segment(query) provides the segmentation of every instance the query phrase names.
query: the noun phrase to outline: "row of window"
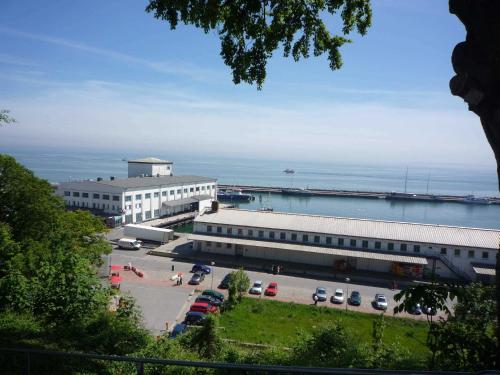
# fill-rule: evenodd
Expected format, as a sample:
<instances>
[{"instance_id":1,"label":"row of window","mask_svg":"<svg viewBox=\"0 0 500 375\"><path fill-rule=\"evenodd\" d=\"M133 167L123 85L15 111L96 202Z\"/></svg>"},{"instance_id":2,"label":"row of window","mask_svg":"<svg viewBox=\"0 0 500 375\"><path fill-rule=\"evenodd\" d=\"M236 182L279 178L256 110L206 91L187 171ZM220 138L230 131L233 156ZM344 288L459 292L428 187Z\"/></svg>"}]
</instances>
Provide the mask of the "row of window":
<instances>
[{"instance_id":1,"label":"row of window","mask_svg":"<svg viewBox=\"0 0 500 375\"><path fill-rule=\"evenodd\" d=\"M71 191L64 191L64 196L68 197L71 196L76 197L89 198L89 193L83 192L80 195L80 192L73 192L71 195ZM101 194L103 195L97 193L93 193L91 198L95 199L110 200L110 195L108 194ZM120 196L118 195L113 195L112 198L113 201L120 201Z\"/></svg>"},{"instance_id":2,"label":"row of window","mask_svg":"<svg viewBox=\"0 0 500 375\"><path fill-rule=\"evenodd\" d=\"M153 209L153 216L151 211L145 211L144 214L144 220L148 220L154 218L156 218L160 216L160 211L159 209L155 209L154 211ZM143 218L142 213L136 213L135 216L135 221L136 223L144 221L143 220ZM132 218L133 218L132 214L130 214L125 216L125 222L128 223L132 223Z\"/></svg>"},{"instance_id":3,"label":"row of window","mask_svg":"<svg viewBox=\"0 0 500 375\"><path fill-rule=\"evenodd\" d=\"M207 186L195 187L179 189L176 190L174 189L167 191L162 191L161 194L164 198L168 195L173 196L177 193L179 195L183 193L187 194L189 190L190 193L208 190L215 189L215 185ZM144 193L144 199L151 199L151 193ZM142 200L142 194L135 194L135 200ZM153 195L154 198L159 198L161 192L154 192ZM125 201L132 201L132 195L125 196Z\"/></svg>"},{"instance_id":4,"label":"row of window","mask_svg":"<svg viewBox=\"0 0 500 375\"><path fill-rule=\"evenodd\" d=\"M318 235L314 235L291 233L291 241L298 242L320 244L322 238ZM347 239L341 238L337 238L337 245L341 247L347 247L357 248L360 240L362 249L369 249L369 241L365 240ZM257 237L262 239L266 238L263 230L246 229L246 237L254 237L254 231ZM267 238L273 240L278 239L278 233L269 230ZM399 246L399 251L403 252L407 252L409 248L409 244L401 243ZM412 249L414 253L421 253L421 245L412 245ZM475 250L468 250L467 254L468 258L475 258ZM279 240L286 241L286 232L279 232ZM334 245L332 237L327 236L325 239L327 245ZM388 250L395 250L395 243L390 242L386 245ZM381 241L375 241L374 244L375 249L381 249L382 245ZM461 257L461 249L454 249L454 257ZM489 255L489 251L482 251L482 259L488 259ZM237 228L237 236L244 236L244 230L241 228ZM233 228L228 227L226 230L228 236L233 236ZM214 229L211 225L207 225L207 232L214 233ZM222 227L218 226L215 229L215 233L222 234ZM447 248L441 248L440 253L443 255L447 255Z\"/></svg>"},{"instance_id":5,"label":"row of window","mask_svg":"<svg viewBox=\"0 0 500 375\"><path fill-rule=\"evenodd\" d=\"M91 207L88 202L72 201L66 201L69 206L87 208L93 207L91 208L96 209L110 209L110 204L102 203L97 203L93 202ZM111 205L111 209L112 211L119 210L121 206L115 205Z\"/></svg>"}]
</instances>

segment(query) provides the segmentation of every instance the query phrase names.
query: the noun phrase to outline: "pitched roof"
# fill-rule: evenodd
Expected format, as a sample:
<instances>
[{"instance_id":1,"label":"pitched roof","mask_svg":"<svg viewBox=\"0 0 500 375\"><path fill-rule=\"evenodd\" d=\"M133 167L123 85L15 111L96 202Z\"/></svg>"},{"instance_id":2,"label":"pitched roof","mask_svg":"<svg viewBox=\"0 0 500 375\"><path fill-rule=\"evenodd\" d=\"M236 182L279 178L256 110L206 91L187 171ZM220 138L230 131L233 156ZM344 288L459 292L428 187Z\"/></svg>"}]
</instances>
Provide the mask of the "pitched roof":
<instances>
[{"instance_id":1,"label":"pitched roof","mask_svg":"<svg viewBox=\"0 0 500 375\"><path fill-rule=\"evenodd\" d=\"M145 158L137 159L133 160L129 160L128 163L139 163L158 164L172 164L172 162L153 157L149 157Z\"/></svg>"},{"instance_id":2,"label":"pitched roof","mask_svg":"<svg viewBox=\"0 0 500 375\"><path fill-rule=\"evenodd\" d=\"M218 224L272 229L356 237L381 239L405 242L427 243L432 244L469 247L499 249L500 231L496 230L440 225L362 219L273 212L254 211L235 209L220 209L216 212L207 212L197 217L194 222L213 224Z\"/></svg>"}]
</instances>

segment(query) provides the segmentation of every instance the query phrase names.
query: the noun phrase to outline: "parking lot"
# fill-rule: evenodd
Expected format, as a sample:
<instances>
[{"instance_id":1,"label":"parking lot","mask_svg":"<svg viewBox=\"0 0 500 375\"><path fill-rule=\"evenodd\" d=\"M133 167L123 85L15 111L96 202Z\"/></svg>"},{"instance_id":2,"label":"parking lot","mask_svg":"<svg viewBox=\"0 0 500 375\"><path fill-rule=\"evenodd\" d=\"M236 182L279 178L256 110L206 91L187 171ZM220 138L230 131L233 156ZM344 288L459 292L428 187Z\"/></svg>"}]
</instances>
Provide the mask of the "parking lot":
<instances>
[{"instance_id":1,"label":"parking lot","mask_svg":"<svg viewBox=\"0 0 500 375\"><path fill-rule=\"evenodd\" d=\"M196 297L195 291L210 288L216 288L225 275L235 269L214 265L212 274L206 276L204 281L199 286L192 286L188 284L191 274L192 262L183 261L167 257L160 257L146 254L150 249L130 250L117 249L115 245L111 258L112 264L125 265L130 263L144 273L144 277L140 278L131 271L121 271L122 280L121 285L122 292L128 292L135 297L143 313L145 327L155 333L160 333L166 329L166 322L170 330L176 322L182 321L185 314ZM257 280L263 281L264 288L271 282L277 282L279 289L276 297L258 296L252 298L262 298L307 304L313 304L313 294L318 285L326 288L328 296L327 302L318 302L318 306L346 309L346 303L336 305L331 303L329 299L337 288L341 288L346 295L355 289L360 292L362 299L361 306L347 306L348 309L371 313L380 313L370 305L376 293L382 293L387 297L388 303L387 314L392 314L392 310L395 305L393 297L398 291L377 286L363 285L334 281L329 281L285 275L275 275L266 272L246 271L252 283ZM183 285L178 286L171 278L179 272L183 272ZM426 320L425 315L413 316L412 318Z\"/></svg>"}]
</instances>

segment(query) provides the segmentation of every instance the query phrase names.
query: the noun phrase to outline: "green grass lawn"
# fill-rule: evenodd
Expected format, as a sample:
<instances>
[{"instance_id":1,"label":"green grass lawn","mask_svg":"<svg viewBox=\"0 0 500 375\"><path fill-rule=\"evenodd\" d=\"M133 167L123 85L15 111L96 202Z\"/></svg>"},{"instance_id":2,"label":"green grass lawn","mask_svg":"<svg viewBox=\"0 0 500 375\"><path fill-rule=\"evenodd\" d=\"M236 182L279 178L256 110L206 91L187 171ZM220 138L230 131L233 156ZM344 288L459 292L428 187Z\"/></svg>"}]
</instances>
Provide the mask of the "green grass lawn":
<instances>
[{"instance_id":1,"label":"green grass lawn","mask_svg":"<svg viewBox=\"0 0 500 375\"><path fill-rule=\"evenodd\" d=\"M224 329L222 330L224 338L250 343L265 344L283 347L290 346L292 342L296 340L301 332L311 332L330 322L339 321L354 335L361 341L371 343L372 321L378 317L374 314L370 314L316 306L248 298L244 298L242 302L236 308L221 315L220 324ZM405 347L417 356L425 356L429 353L425 345L427 333L427 323L404 318L397 318L387 315L384 342L389 343L399 342L401 346Z\"/></svg>"}]
</instances>

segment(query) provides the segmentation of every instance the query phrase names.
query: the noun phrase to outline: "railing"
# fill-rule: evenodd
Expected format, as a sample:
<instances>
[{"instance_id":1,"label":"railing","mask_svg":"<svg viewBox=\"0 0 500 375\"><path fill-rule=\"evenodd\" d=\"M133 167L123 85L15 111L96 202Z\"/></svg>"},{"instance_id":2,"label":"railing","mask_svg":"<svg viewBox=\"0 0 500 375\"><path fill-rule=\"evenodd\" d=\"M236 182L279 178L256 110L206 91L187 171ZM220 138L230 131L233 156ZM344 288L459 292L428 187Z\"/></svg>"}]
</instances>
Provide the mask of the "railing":
<instances>
[{"instance_id":1,"label":"railing","mask_svg":"<svg viewBox=\"0 0 500 375\"><path fill-rule=\"evenodd\" d=\"M204 362L177 360L168 360L164 359L106 355L96 354L50 351L31 349L7 348L0 348L0 356L15 361L14 356L19 355L23 355L24 369L24 374L30 375L33 369L33 374L38 373L36 367L32 365L35 357L43 357L47 359L61 358L66 362L76 359L85 360L86 365L91 360L110 362L120 362L131 363L135 365L135 371L137 375L144 375L148 365L161 366L174 366L192 368L201 368L219 370L225 373L232 371L236 373L280 373L321 374L354 375L378 374L383 375L408 374L430 374L434 375L447 374L474 374L469 372L416 371L396 370L362 369L344 368L327 368L269 365L260 365L238 364L215 362ZM475 374L500 374L500 372L490 371L482 371ZM57 363L51 361L53 372ZM79 368L71 368L76 372ZM3 370L9 370L4 367Z\"/></svg>"},{"instance_id":2,"label":"railing","mask_svg":"<svg viewBox=\"0 0 500 375\"><path fill-rule=\"evenodd\" d=\"M471 281L471 279L469 275L460 269L456 266L446 257L440 254L439 254L437 258L444 264L453 272L462 279L466 281Z\"/></svg>"}]
</instances>

